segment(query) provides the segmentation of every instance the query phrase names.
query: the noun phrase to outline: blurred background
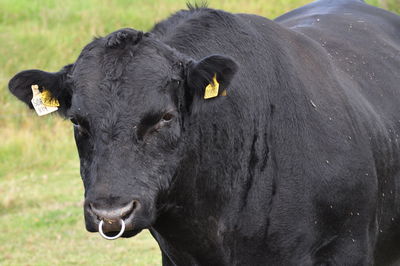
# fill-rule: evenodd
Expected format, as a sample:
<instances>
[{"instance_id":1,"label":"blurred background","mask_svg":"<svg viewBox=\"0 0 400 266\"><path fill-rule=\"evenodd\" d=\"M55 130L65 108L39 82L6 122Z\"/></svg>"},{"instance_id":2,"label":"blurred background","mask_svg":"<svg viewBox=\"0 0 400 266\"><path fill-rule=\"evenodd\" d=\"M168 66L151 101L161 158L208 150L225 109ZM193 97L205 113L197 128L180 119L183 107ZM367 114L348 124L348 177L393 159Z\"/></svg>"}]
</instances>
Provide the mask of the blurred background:
<instances>
[{"instance_id":1,"label":"blurred background","mask_svg":"<svg viewBox=\"0 0 400 266\"><path fill-rule=\"evenodd\" d=\"M76 150L70 122L51 114L40 118L28 109L8 92L7 83L12 76L19 71L34 68L50 71L58 71L62 66L75 61L81 50L95 36L102 36L123 27L131 27L144 31L148 30L156 23L179 9L185 9L186 0L67 0L0 0L0 265L41 265L68 264L91 265L161 265L160 253L157 245L148 232L144 232L135 238L112 241L102 240L98 234L91 234L85 231L82 207L83 197L83 188L79 174L79 161ZM312 1L303 0L208 0L209 6L233 12L254 13L273 19L277 16ZM366 0L371 4L400 13L400 0Z\"/></svg>"}]
</instances>

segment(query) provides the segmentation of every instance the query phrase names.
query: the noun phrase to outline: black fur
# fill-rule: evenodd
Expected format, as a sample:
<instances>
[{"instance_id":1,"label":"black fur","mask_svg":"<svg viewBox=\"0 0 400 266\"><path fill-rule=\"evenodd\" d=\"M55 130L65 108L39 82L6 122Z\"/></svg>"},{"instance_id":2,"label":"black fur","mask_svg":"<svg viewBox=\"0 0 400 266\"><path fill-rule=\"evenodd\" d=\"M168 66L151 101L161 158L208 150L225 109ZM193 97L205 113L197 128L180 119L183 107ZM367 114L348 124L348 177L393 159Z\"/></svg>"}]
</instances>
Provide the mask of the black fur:
<instances>
[{"instance_id":1,"label":"black fur","mask_svg":"<svg viewBox=\"0 0 400 266\"><path fill-rule=\"evenodd\" d=\"M321 0L288 13L272 21L255 15L235 14L203 7L180 11L154 26L151 32L142 34L134 29L124 29L95 40L84 48L76 62L57 73L31 71L18 73L9 83L10 91L28 105L31 97L30 86L35 83L50 90L62 103L64 116L72 119L81 163L81 173L85 187L85 220L88 231L97 231L99 217L94 210L103 209L100 219L117 214L119 208L133 202L132 211L124 216L127 227L126 238L148 227L160 246L164 265L389 265L400 260L400 89L400 20L398 16L355 0ZM205 100L203 96L205 88L215 74L223 89L228 88L228 96ZM109 224L108 231L119 230Z\"/></svg>"},{"instance_id":2,"label":"black fur","mask_svg":"<svg viewBox=\"0 0 400 266\"><path fill-rule=\"evenodd\" d=\"M129 28L124 28L126 29L121 29L108 35L106 38L106 47L111 48L122 48L120 49L124 49L126 44L130 44L134 45L136 44L142 39L143 33Z\"/></svg>"}]
</instances>

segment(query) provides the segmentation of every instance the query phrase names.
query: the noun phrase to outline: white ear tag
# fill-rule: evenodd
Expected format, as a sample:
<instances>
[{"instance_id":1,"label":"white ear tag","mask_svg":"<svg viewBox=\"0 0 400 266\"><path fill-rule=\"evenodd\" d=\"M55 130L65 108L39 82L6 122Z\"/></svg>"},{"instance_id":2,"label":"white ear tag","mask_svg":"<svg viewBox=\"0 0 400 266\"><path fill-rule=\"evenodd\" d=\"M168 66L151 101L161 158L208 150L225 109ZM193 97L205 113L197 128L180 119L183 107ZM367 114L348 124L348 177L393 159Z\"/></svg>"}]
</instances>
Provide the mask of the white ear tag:
<instances>
[{"instance_id":1,"label":"white ear tag","mask_svg":"<svg viewBox=\"0 0 400 266\"><path fill-rule=\"evenodd\" d=\"M46 115L58 110L58 107L56 106L45 105L43 101L43 99L44 99L42 94L39 90L39 86L37 85L32 85L31 87L33 95L31 102L35 110L39 116L41 116ZM47 92L46 95L50 92L45 91Z\"/></svg>"}]
</instances>

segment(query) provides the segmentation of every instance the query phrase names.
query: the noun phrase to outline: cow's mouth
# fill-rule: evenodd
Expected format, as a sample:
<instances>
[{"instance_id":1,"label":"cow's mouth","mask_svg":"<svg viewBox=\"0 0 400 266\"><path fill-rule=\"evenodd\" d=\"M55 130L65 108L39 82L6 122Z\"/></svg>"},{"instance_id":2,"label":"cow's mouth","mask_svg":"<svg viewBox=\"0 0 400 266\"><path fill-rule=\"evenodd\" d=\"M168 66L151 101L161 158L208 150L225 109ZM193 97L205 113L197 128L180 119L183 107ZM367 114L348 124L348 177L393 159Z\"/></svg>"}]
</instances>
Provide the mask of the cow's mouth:
<instances>
[{"instance_id":1,"label":"cow's mouth","mask_svg":"<svg viewBox=\"0 0 400 266\"><path fill-rule=\"evenodd\" d=\"M123 219L119 219L119 222L117 219L116 221L110 220L102 220L99 222L98 229L99 232L102 237L109 240L113 240L118 238L124 234L125 233L126 225L124 220ZM108 230L105 232L117 232L117 234L106 234L103 230L104 228ZM113 231L112 228L118 228L119 226L119 231ZM111 227L109 226L106 225L111 225Z\"/></svg>"},{"instance_id":2,"label":"cow's mouth","mask_svg":"<svg viewBox=\"0 0 400 266\"><path fill-rule=\"evenodd\" d=\"M118 221L113 221L101 220L98 225L98 231L100 235L104 238L108 240L114 240L120 237L128 238L133 236L137 234L142 230L138 229L133 229L133 224L128 224L127 226L123 218Z\"/></svg>"},{"instance_id":3,"label":"cow's mouth","mask_svg":"<svg viewBox=\"0 0 400 266\"><path fill-rule=\"evenodd\" d=\"M133 237L142 231L141 229L135 229L137 230L133 230L125 231L121 236L120 234L119 238L129 238ZM110 237L114 237L118 235L120 233L117 231L113 231L105 233L106 235Z\"/></svg>"}]
</instances>

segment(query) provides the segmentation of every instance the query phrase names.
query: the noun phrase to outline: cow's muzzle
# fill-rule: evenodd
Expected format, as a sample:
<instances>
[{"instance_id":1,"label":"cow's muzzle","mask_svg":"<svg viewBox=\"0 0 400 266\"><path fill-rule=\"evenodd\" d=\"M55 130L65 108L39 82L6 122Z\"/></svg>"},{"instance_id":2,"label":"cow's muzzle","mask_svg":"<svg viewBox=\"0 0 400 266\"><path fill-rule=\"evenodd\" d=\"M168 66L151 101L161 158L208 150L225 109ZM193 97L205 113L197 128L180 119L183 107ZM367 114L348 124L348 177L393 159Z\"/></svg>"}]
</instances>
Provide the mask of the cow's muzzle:
<instances>
[{"instance_id":1,"label":"cow's muzzle","mask_svg":"<svg viewBox=\"0 0 400 266\"><path fill-rule=\"evenodd\" d=\"M88 219L91 221L92 225L97 227L98 231L102 237L109 240L113 240L126 235L135 230L134 225L134 220L136 212L141 208L139 201L134 200L121 207L117 208L110 208L110 206L105 207L104 203L100 205L101 201L94 202L86 201L85 203L86 209L88 213ZM92 229L95 231L95 228Z\"/></svg>"}]
</instances>

